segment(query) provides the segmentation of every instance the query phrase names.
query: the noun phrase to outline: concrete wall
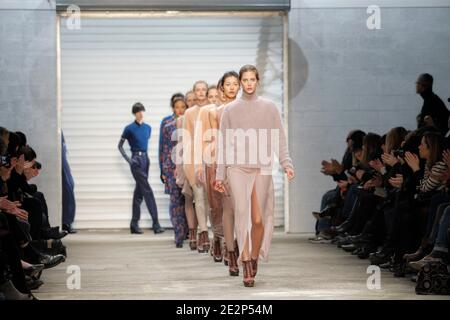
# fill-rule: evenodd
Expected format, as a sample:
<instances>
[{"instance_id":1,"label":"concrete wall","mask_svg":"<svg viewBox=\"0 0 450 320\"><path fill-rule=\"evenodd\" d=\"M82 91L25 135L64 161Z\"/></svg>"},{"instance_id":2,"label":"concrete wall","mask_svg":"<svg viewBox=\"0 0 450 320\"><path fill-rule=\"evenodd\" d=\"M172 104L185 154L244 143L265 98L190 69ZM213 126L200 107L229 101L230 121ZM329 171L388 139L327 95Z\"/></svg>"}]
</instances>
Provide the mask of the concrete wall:
<instances>
[{"instance_id":1,"label":"concrete wall","mask_svg":"<svg viewBox=\"0 0 450 320\"><path fill-rule=\"evenodd\" d=\"M368 15L363 1L342 1L340 7L333 6L334 1L293 0L289 16L290 74L289 125L290 149L296 166L297 176L290 189L290 203L289 232L309 232L314 230L314 220L310 211L318 210L322 194L335 186L331 179L320 174L320 160L333 157L341 160L345 147L345 138L349 130L357 128L382 134L395 125L415 128L415 117L421 108L422 100L415 92L415 79L419 73L428 72L435 77L435 92L446 100L450 95L450 8L442 1L421 2L437 5L434 7L420 7L419 1L412 1L417 7L408 7L405 1L389 1L390 7L381 7L381 30L368 30L366 23Z\"/></svg>"},{"instance_id":2,"label":"concrete wall","mask_svg":"<svg viewBox=\"0 0 450 320\"><path fill-rule=\"evenodd\" d=\"M61 198L60 183L61 179L58 126L56 74L56 16L51 4L46 0L18 0L14 1L6 0L0 2L0 125L14 131L19 130L24 132L27 136L30 144L37 152L39 161L44 165L41 175L34 181L45 194L48 202L51 221L55 225L60 223L61 210L60 206Z\"/></svg>"}]
</instances>

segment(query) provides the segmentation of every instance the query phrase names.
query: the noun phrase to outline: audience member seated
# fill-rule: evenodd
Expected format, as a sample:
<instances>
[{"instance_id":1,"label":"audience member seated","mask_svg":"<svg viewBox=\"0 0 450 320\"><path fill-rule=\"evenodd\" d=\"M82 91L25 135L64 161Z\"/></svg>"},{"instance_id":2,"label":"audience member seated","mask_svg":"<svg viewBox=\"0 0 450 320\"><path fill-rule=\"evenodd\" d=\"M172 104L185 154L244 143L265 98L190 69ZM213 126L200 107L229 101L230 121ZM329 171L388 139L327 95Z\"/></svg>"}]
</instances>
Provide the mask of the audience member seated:
<instances>
[{"instance_id":1,"label":"audience member seated","mask_svg":"<svg viewBox=\"0 0 450 320\"><path fill-rule=\"evenodd\" d=\"M374 133L365 134L362 130L354 130L347 136L347 148L341 164L335 160L322 161L322 173L333 178L336 184L335 188L326 192L323 196L319 212L313 212L316 221L316 236L309 241L313 243L331 243L361 259L369 259L370 263L391 271L395 277L404 277L409 274L416 283L416 293L434 293L449 294L450 275L449 246L450 222L450 113L441 99L432 92L433 77L427 73L419 76L416 85L417 93L423 97L424 104L418 118L418 129L409 132L403 127L392 128L381 137ZM440 281L434 281L432 285L423 285L432 272ZM432 286L445 286L438 288Z\"/></svg>"},{"instance_id":2,"label":"audience member seated","mask_svg":"<svg viewBox=\"0 0 450 320\"><path fill-rule=\"evenodd\" d=\"M39 191L37 186L29 183L33 178L39 175L42 165L36 161L37 154L27 143L26 135L21 132L11 132L0 126L0 299L13 300L29 300L36 299L32 293L42 285L41 275L44 269L50 269L65 261L66 255L66 250L60 239L67 235L67 231L60 231L58 227L51 227L49 223L47 206L43 192Z\"/></svg>"}]
</instances>

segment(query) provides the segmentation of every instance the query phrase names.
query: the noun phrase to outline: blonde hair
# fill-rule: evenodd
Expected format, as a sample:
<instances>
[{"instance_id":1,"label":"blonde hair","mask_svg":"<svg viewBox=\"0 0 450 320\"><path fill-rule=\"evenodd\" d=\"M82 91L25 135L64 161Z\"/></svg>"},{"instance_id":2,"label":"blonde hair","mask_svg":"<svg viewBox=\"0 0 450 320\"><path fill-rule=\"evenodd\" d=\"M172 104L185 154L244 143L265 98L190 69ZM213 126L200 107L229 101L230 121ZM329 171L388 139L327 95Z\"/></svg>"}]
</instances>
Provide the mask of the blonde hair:
<instances>
[{"instance_id":1,"label":"blonde hair","mask_svg":"<svg viewBox=\"0 0 450 320\"><path fill-rule=\"evenodd\" d=\"M201 83L205 84L205 85L208 89L208 83L205 81L203 80L199 80L195 82L193 86L193 91L195 91L195 89L198 84L203 84Z\"/></svg>"}]
</instances>

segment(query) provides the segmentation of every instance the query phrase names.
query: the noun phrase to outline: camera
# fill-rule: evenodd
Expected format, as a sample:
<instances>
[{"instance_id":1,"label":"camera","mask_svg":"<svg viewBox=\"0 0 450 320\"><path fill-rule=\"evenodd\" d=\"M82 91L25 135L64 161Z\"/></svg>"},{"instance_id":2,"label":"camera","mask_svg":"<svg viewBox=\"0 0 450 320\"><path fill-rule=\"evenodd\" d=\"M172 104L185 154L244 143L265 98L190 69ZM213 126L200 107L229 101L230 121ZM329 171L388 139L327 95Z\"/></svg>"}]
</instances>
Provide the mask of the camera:
<instances>
[{"instance_id":1,"label":"camera","mask_svg":"<svg viewBox=\"0 0 450 320\"><path fill-rule=\"evenodd\" d=\"M0 161L0 165L6 167L10 167L11 165L11 160L10 156L1 156L0 159L1 157Z\"/></svg>"},{"instance_id":2,"label":"camera","mask_svg":"<svg viewBox=\"0 0 450 320\"><path fill-rule=\"evenodd\" d=\"M356 175L357 168L355 167L350 168L348 171L347 169L347 173L350 177L351 176L355 177Z\"/></svg>"},{"instance_id":3,"label":"camera","mask_svg":"<svg viewBox=\"0 0 450 320\"><path fill-rule=\"evenodd\" d=\"M378 173L377 172L377 171L373 169L369 169L371 170L366 171L363 175L361 179L361 184L364 184L369 181L376 177Z\"/></svg>"},{"instance_id":4,"label":"camera","mask_svg":"<svg viewBox=\"0 0 450 320\"><path fill-rule=\"evenodd\" d=\"M405 156L405 151L402 149L398 149L393 151L393 155L396 157L404 158Z\"/></svg>"}]
</instances>

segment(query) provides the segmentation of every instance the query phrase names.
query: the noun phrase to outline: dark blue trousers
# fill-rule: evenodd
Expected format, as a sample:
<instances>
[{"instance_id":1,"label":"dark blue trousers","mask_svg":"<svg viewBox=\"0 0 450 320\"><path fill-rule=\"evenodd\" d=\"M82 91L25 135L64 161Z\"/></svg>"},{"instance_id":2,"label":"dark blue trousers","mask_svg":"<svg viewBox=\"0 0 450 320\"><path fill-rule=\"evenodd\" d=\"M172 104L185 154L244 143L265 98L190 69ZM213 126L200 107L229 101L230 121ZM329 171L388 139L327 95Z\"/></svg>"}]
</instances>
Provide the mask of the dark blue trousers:
<instances>
[{"instance_id":1,"label":"dark blue trousers","mask_svg":"<svg viewBox=\"0 0 450 320\"><path fill-rule=\"evenodd\" d=\"M140 216L141 211L140 207L144 199L147 207L153 221L153 227L159 226L158 215L156 203L153 191L148 181L148 175L150 162L148 157L146 153L133 153L131 160L131 171L134 178L136 182L136 184L133 196L132 215L131 226L137 226Z\"/></svg>"},{"instance_id":2,"label":"dark blue trousers","mask_svg":"<svg viewBox=\"0 0 450 320\"><path fill-rule=\"evenodd\" d=\"M62 154L62 216L62 220L63 224L70 226L74 221L76 209L76 204L74 192L74 181L71 172L69 164L66 157L66 153L64 151Z\"/></svg>"}]
</instances>

